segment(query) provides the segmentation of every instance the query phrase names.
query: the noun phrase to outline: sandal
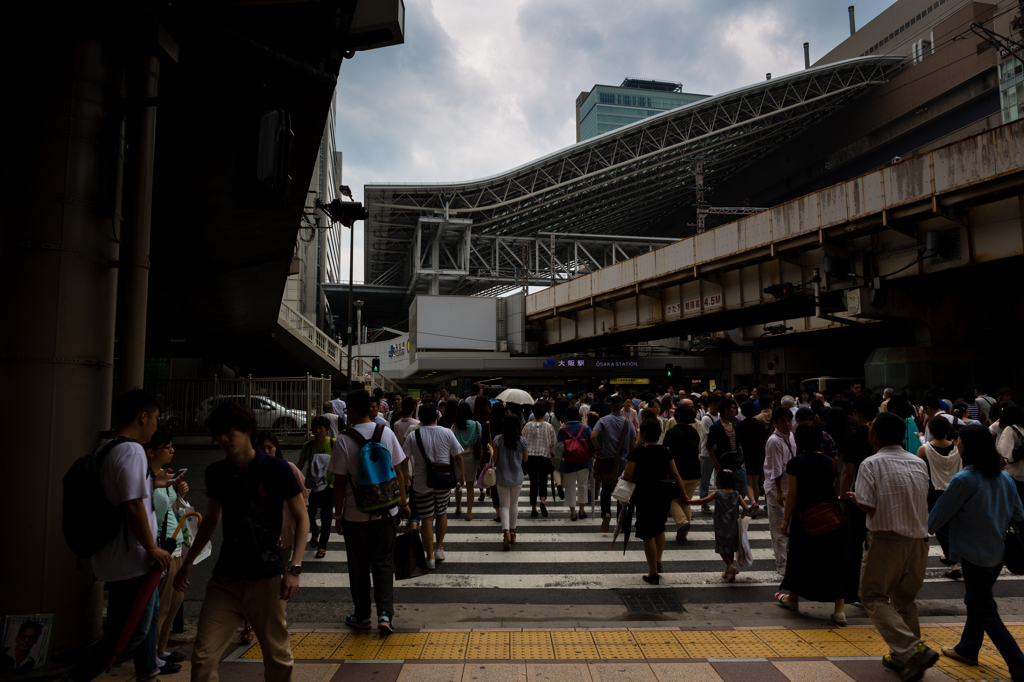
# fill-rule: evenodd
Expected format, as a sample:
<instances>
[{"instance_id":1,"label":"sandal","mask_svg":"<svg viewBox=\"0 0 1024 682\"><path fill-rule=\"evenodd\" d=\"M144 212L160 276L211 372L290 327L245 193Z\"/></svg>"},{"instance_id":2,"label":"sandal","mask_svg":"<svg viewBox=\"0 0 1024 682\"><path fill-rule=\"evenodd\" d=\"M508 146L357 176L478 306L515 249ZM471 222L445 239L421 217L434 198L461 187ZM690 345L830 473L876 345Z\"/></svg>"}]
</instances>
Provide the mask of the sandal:
<instances>
[{"instance_id":1,"label":"sandal","mask_svg":"<svg viewBox=\"0 0 1024 682\"><path fill-rule=\"evenodd\" d=\"M787 600L787 593L780 592L775 594L775 598L778 604L784 608L793 611L798 611L798 604L796 604Z\"/></svg>"},{"instance_id":2,"label":"sandal","mask_svg":"<svg viewBox=\"0 0 1024 682\"><path fill-rule=\"evenodd\" d=\"M252 625L247 625L243 630L240 636L240 641L244 644L251 643L254 639L254 633Z\"/></svg>"},{"instance_id":3,"label":"sandal","mask_svg":"<svg viewBox=\"0 0 1024 682\"><path fill-rule=\"evenodd\" d=\"M738 569L734 566L727 571L727 579L726 577L727 582L731 583L735 582L735 579L738 574Z\"/></svg>"},{"instance_id":4,"label":"sandal","mask_svg":"<svg viewBox=\"0 0 1024 682\"><path fill-rule=\"evenodd\" d=\"M324 558L326 554L326 550L324 549L318 549L316 553L316 558L320 559Z\"/></svg>"}]
</instances>

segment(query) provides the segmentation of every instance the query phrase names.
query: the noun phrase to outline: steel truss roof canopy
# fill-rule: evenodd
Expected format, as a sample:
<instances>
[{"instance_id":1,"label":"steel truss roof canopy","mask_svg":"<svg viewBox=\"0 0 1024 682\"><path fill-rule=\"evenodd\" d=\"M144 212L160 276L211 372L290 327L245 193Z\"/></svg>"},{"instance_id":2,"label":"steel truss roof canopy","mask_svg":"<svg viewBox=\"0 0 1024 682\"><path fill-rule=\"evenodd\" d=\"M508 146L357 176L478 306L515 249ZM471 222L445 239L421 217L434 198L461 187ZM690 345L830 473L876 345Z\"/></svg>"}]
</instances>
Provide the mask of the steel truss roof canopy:
<instances>
[{"instance_id":1,"label":"steel truss roof canopy","mask_svg":"<svg viewBox=\"0 0 1024 682\"><path fill-rule=\"evenodd\" d=\"M369 210L366 233L365 280L375 285L407 286L409 293L494 293L488 277L509 290L525 277L519 272L502 271L502 263L535 275L546 258L560 280L573 276L567 258L532 247L537 263L522 262L521 249L503 244L502 239L531 238L547 241L539 233L571 234L592 239L599 235L642 235L682 208L695 203L694 166L702 157L706 184L713 184L745 167L884 81L904 62L904 57L891 55L851 59L768 80L667 111L566 148L499 175L460 183L379 183L365 185L364 198ZM427 277L416 275L417 266L432 260L434 272ZM456 272L439 288L436 270Z\"/></svg>"}]
</instances>

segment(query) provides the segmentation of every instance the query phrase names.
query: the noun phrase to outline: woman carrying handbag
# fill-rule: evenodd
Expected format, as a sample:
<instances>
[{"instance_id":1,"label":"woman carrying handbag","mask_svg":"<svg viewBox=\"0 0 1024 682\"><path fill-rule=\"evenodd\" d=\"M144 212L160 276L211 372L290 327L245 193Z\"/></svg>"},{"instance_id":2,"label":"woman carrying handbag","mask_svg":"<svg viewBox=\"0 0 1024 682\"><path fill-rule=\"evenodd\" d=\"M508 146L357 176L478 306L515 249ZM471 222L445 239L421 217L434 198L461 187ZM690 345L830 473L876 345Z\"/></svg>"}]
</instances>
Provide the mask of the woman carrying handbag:
<instances>
[{"instance_id":1,"label":"woman carrying handbag","mask_svg":"<svg viewBox=\"0 0 1024 682\"><path fill-rule=\"evenodd\" d=\"M524 478L524 465L528 459L528 446L526 438L522 437L519 417L513 414L505 417L502 426L502 432L496 436L491 444L491 463L494 470L497 494L496 498L499 502L499 517L502 524L503 548L506 552L516 540L516 524L518 512L518 501Z\"/></svg>"}]
</instances>

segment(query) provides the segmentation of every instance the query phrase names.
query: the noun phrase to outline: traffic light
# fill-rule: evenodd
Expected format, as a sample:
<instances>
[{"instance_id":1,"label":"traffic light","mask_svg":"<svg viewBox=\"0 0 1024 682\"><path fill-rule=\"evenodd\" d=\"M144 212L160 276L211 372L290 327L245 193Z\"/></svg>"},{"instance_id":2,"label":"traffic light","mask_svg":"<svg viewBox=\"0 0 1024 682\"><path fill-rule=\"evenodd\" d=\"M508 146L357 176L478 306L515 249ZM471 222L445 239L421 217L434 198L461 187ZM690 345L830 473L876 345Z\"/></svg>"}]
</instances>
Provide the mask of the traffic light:
<instances>
[{"instance_id":1,"label":"traffic light","mask_svg":"<svg viewBox=\"0 0 1024 682\"><path fill-rule=\"evenodd\" d=\"M792 331L792 327L787 327L783 324L778 325L768 326L764 326L764 333L772 335L777 335L782 334L787 331Z\"/></svg>"},{"instance_id":2,"label":"traffic light","mask_svg":"<svg viewBox=\"0 0 1024 682\"><path fill-rule=\"evenodd\" d=\"M774 298L779 299L783 298L792 294L794 290L793 284L788 282L778 284L774 284L769 286L764 289L764 293L771 294Z\"/></svg>"},{"instance_id":3,"label":"traffic light","mask_svg":"<svg viewBox=\"0 0 1024 682\"><path fill-rule=\"evenodd\" d=\"M349 227L353 225L355 221L362 221L368 219L368 211L361 202L334 200L328 204L324 204L319 198L316 201L316 207L328 215L332 222L337 222Z\"/></svg>"},{"instance_id":4,"label":"traffic light","mask_svg":"<svg viewBox=\"0 0 1024 682\"><path fill-rule=\"evenodd\" d=\"M372 372L379 373L380 369L380 358L376 357L372 359Z\"/></svg>"},{"instance_id":5,"label":"traffic light","mask_svg":"<svg viewBox=\"0 0 1024 682\"><path fill-rule=\"evenodd\" d=\"M674 377L673 365L670 363L665 363L665 376L670 379Z\"/></svg>"}]
</instances>

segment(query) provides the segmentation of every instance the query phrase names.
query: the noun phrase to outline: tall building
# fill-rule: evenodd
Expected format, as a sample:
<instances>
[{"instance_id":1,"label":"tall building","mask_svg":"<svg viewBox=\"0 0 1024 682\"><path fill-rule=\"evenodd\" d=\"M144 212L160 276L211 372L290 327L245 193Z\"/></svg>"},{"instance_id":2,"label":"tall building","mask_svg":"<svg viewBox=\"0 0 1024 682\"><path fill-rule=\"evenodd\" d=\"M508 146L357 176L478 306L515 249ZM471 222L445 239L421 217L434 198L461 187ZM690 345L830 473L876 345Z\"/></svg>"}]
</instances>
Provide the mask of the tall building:
<instances>
[{"instance_id":1,"label":"tall building","mask_svg":"<svg viewBox=\"0 0 1024 682\"><path fill-rule=\"evenodd\" d=\"M333 318L321 284L340 282L343 276L341 260L341 241L343 228L339 225L332 225L328 219L315 210L315 201L318 197L325 205L338 197L338 188L342 183L342 152L337 151L334 136L336 112L336 101L332 101L317 157L316 167L309 184L303 220L296 241L292 264L283 297L285 303L333 337Z\"/></svg>"},{"instance_id":2,"label":"tall building","mask_svg":"<svg viewBox=\"0 0 1024 682\"><path fill-rule=\"evenodd\" d=\"M576 141L580 142L667 110L693 103L709 96L682 92L682 83L626 78L620 86L596 85L588 92L580 93L576 101Z\"/></svg>"}]
</instances>

